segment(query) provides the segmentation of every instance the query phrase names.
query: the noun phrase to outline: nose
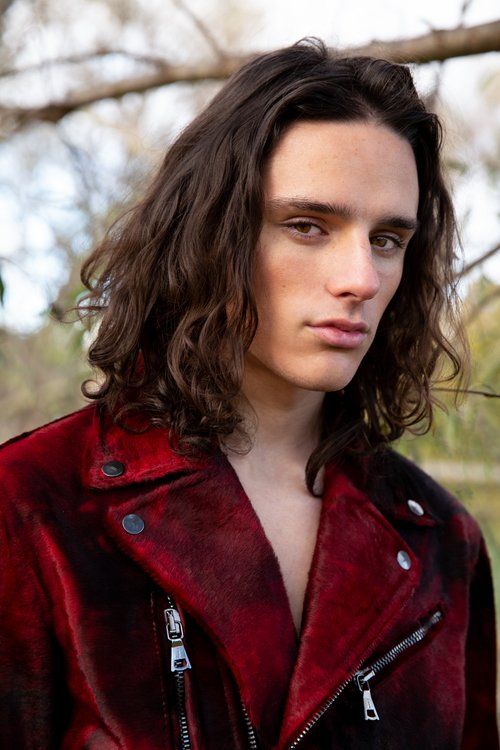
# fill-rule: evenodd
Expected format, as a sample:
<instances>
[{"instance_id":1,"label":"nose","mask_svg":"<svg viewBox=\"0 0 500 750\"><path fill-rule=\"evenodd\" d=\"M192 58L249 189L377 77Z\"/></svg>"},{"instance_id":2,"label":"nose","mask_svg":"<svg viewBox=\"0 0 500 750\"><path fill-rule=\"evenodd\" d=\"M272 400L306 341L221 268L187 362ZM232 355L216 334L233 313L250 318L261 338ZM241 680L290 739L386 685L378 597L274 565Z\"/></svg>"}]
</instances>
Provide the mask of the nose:
<instances>
[{"instance_id":1,"label":"nose","mask_svg":"<svg viewBox=\"0 0 500 750\"><path fill-rule=\"evenodd\" d=\"M329 263L327 277L327 290L335 296L350 297L355 298L360 301L372 299L379 292L381 281L369 237L350 234L344 238L338 239L330 251Z\"/></svg>"}]
</instances>

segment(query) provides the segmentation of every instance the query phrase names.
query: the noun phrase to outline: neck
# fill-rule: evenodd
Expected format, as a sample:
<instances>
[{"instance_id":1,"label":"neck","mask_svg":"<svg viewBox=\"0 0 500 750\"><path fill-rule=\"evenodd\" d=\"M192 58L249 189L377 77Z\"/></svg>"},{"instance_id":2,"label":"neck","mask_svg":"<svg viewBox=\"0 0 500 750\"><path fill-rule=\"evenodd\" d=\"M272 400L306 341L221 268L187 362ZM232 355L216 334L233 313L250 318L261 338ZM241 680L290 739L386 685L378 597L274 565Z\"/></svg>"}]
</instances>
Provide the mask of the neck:
<instances>
[{"instance_id":1,"label":"neck","mask_svg":"<svg viewBox=\"0 0 500 750\"><path fill-rule=\"evenodd\" d=\"M244 454L227 453L233 465L255 467L261 477L266 476L271 480L278 475L283 476L283 470L303 476L304 468L310 455L319 442L321 411L324 399L324 392L306 390L286 381L258 364L245 367L241 396L236 401L237 408L244 417L244 428L251 440L251 450ZM231 438L226 444L229 449L235 448L240 450L242 445Z\"/></svg>"}]
</instances>

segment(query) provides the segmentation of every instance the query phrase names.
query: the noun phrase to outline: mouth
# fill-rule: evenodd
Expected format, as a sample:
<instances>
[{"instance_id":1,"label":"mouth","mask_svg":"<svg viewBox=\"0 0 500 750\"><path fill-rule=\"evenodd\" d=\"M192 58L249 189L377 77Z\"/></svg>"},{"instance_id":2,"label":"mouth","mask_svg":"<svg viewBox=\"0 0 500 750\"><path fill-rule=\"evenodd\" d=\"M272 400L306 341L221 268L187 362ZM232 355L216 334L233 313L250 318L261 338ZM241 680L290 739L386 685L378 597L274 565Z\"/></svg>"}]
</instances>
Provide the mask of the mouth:
<instances>
[{"instance_id":1,"label":"mouth","mask_svg":"<svg viewBox=\"0 0 500 750\"><path fill-rule=\"evenodd\" d=\"M359 347L366 341L369 329L367 324L361 321L352 323L346 320L332 320L330 321L324 321L319 324L307 326L320 338L332 346L340 348L351 349Z\"/></svg>"}]
</instances>

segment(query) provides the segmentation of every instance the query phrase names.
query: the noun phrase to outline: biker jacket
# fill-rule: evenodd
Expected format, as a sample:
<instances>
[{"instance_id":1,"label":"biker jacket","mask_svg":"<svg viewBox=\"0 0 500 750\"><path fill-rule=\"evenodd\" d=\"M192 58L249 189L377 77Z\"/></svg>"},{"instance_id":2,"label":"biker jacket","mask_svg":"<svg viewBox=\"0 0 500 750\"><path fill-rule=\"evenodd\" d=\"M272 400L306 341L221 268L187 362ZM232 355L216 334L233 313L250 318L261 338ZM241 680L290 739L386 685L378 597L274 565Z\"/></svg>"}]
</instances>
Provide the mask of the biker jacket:
<instances>
[{"instance_id":1,"label":"biker jacket","mask_svg":"<svg viewBox=\"0 0 500 750\"><path fill-rule=\"evenodd\" d=\"M92 405L5 443L0 452L0 748L7 750L250 750L401 750L497 750L495 618L490 560L479 525L459 501L408 460L389 449L378 461L369 493L331 463L326 465L319 531L307 587L300 637L296 633L278 560L230 462L219 448L195 459L175 454L162 427L135 434L110 422Z\"/></svg>"}]
</instances>

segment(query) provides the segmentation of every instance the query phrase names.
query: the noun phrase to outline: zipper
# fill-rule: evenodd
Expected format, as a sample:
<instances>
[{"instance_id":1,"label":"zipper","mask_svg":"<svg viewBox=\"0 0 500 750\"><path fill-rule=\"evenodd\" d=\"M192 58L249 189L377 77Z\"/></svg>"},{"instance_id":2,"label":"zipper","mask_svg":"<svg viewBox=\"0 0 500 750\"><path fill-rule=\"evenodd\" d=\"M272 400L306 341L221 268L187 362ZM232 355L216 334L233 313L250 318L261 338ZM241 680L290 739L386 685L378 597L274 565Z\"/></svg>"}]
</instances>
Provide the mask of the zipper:
<instances>
[{"instance_id":1,"label":"zipper","mask_svg":"<svg viewBox=\"0 0 500 750\"><path fill-rule=\"evenodd\" d=\"M258 746L255 731L249 717L246 708L241 700L241 705L247 732L248 744L249 750L258 750Z\"/></svg>"},{"instance_id":2,"label":"zipper","mask_svg":"<svg viewBox=\"0 0 500 750\"><path fill-rule=\"evenodd\" d=\"M397 644L381 657L365 668L361 668L362 662L353 675L345 680L336 691L306 725L287 750L295 750L310 731L330 708L344 690L351 682L355 682L362 693L365 720L378 720L379 717L372 699L369 682L378 672L388 665L405 650L423 639L429 630L441 620L443 616L442 611L438 609L428 618L426 622Z\"/></svg>"},{"instance_id":3,"label":"zipper","mask_svg":"<svg viewBox=\"0 0 500 750\"><path fill-rule=\"evenodd\" d=\"M170 595L165 594L169 607L163 610L167 637L171 645L171 652L170 669L175 674L180 736L180 750L191 750L191 744L185 704L185 692L184 671L192 668L183 642L184 634L182 623L179 612L174 601ZM248 742L248 750L258 750L257 736L242 700L240 698Z\"/></svg>"},{"instance_id":4,"label":"zipper","mask_svg":"<svg viewBox=\"0 0 500 750\"><path fill-rule=\"evenodd\" d=\"M355 676L357 684L363 695L365 720L378 720L379 718L371 697L369 682L379 671L389 664L400 654L407 648L415 644L423 639L430 628L442 619L442 613L440 610L436 610L428 620L411 634L405 638L392 648L383 656L378 659L368 667L357 672Z\"/></svg>"},{"instance_id":5,"label":"zipper","mask_svg":"<svg viewBox=\"0 0 500 750\"><path fill-rule=\"evenodd\" d=\"M168 594L166 596L169 607L164 612L166 634L171 646L171 653L170 668L175 676L177 703L179 721L180 741L180 750L191 750L191 744L186 711L184 670L192 668L183 642L184 635L182 623L179 613L172 598Z\"/></svg>"}]
</instances>

